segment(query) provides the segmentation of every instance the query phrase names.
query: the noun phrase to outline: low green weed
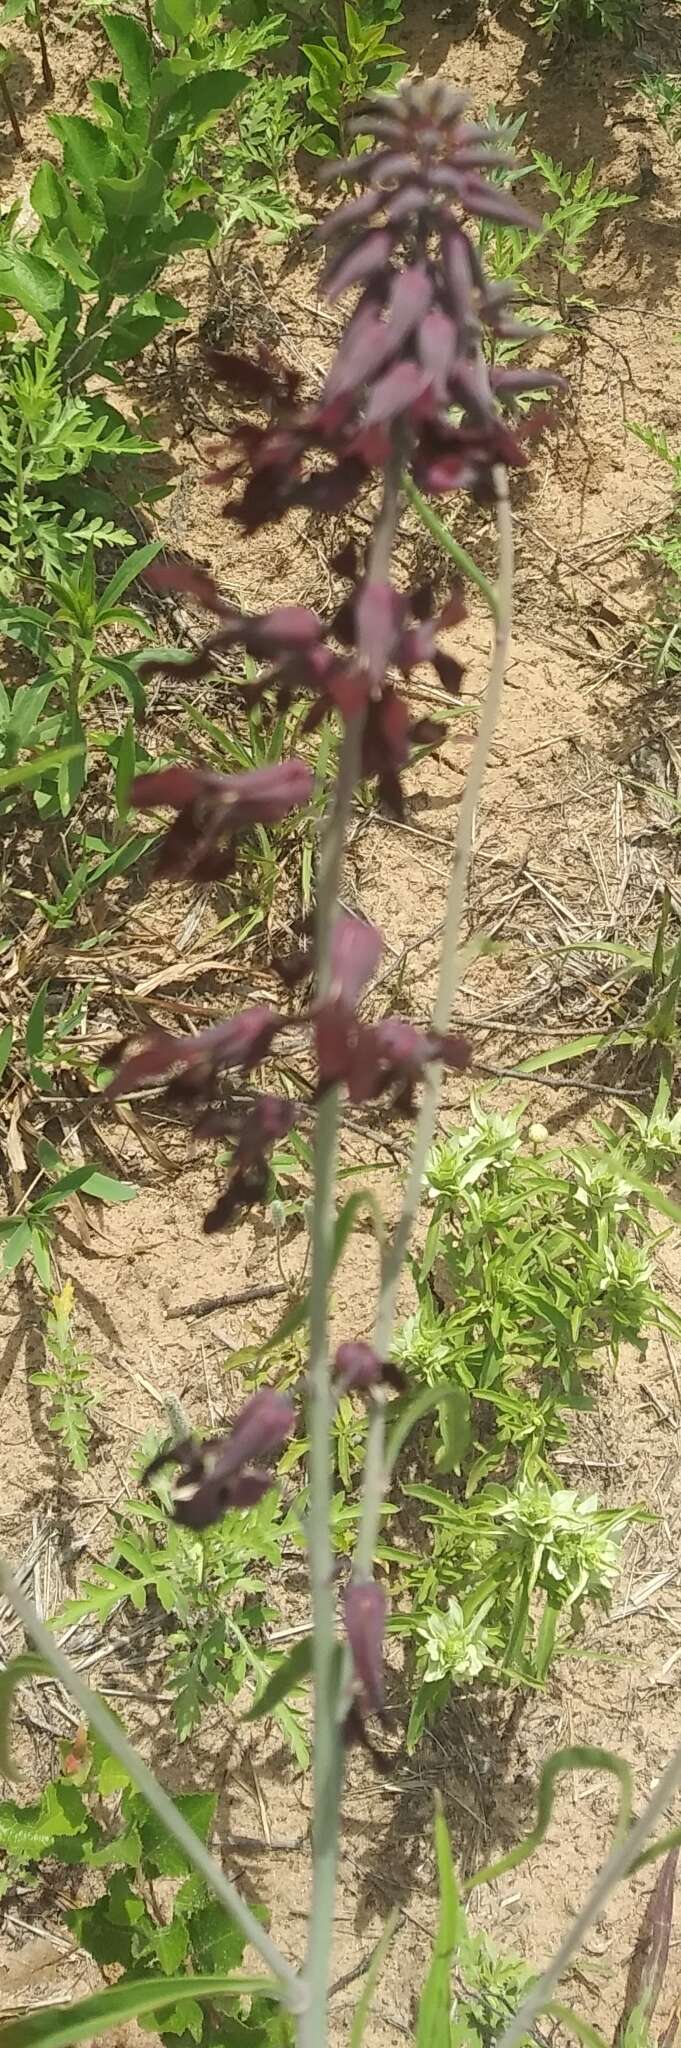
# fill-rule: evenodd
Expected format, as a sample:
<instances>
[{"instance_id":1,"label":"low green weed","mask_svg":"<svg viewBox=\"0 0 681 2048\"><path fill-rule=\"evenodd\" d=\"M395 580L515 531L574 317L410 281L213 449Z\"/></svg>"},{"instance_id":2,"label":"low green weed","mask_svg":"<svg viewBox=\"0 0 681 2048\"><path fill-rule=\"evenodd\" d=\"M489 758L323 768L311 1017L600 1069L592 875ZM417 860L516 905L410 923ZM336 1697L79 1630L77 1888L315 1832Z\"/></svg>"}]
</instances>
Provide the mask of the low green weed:
<instances>
[{"instance_id":1,"label":"low green weed","mask_svg":"<svg viewBox=\"0 0 681 2048\"><path fill-rule=\"evenodd\" d=\"M674 144L681 139L681 74L646 72L641 81L641 90L654 109L655 114Z\"/></svg>"},{"instance_id":2,"label":"low green weed","mask_svg":"<svg viewBox=\"0 0 681 2048\"><path fill-rule=\"evenodd\" d=\"M255 1708L283 1659L263 1646L263 1630L278 1617L267 1599L265 1572L280 1570L287 1550L300 1548L300 1529L295 1509L283 1510L276 1488L254 1509L227 1513L215 1527L198 1534L170 1520L167 1513L168 1487L163 1477L152 1483L152 1498L129 1500L116 1515L117 1533L110 1557L98 1565L77 1599L69 1602L58 1619L65 1624L91 1615L104 1624L115 1610L127 1602L136 1613L155 1612L163 1623L167 1659L163 1682L172 1691L175 1726L181 1743L194 1732L207 1706L218 1701L228 1705L244 1687L251 1690ZM284 1698L272 1708L273 1716L299 1764L309 1764L308 1739L296 1704Z\"/></svg>"},{"instance_id":3,"label":"low green weed","mask_svg":"<svg viewBox=\"0 0 681 2048\"><path fill-rule=\"evenodd\" d=\"M30 1374L32 1384L44 1390L51 1398L48 1426L57 1437L75 1471L87 1471L89 1449L92 1433L92 1412L96 1404L96 1397L89 1376L90 1357L79 1348L73 1332L74 1293L72 1283L68 1281L53 1298L45 1318L43 1333L47 1362L42 1370Z\"/></svg>"},{"instance_id":4,"label":"low green weed","mask_svg":"<svg viewBox=\"0 0 681 2048\"><path fill-rule=\"evenodd\" d=\"M656 674L660 679L671 678L681 673L681 519L679 515L679 495L681 491L681 453L673 449L665 433L633 422L627 422L629 429L668 470L675 501L668 520L659 531L651 532L640 537L636 544L639 552L647 554L660 567L661 589L655 614L646 627L643 644Z\"/></svg>"},{"instance_id":5,"label":"low green weed","mask_svg":"<svg viewBox=\"0 0 681 2048\"><path fill-rule=\"evenodd\" d=\"M536 173L557 203L543 210L541 225L531 230L485 221L480 229L480 249L492 278L513 282L520 296L535 303L545 297L547 265L552 270L552 288L562 316L568 311L567 282L577 275L584 260L584 242L606 215L634 202L631 195L619 193L600 182L593 158L574 173L546 154L535 149L522 169L523 177ZM525 116L499 120L493 107L487 117L497 124L502 141L513 149L523 128ZM518 344L495 344L495 360L511 360L518 352ZM505 183L508 173L494 172L495 183ZM580 292L580 304L588 303Z\"/></svg>"},{"instance_id":6,"label":"low green weed","mask_svg":"<svg viewBox=\"0 0 681 2048\"><path fill-rule=\"evenodd\" d=\"M587 35L611 35L621 41L630 39L640 22L641 14L639 0L537 0L537 26L547 38Z\"/></svg>"},{"instance_id":7,"label":"low green weed","mask_svg":"<svg viewBox=\"0 0 681 2048\"><path fill-rule=\"evenodd\" d=\"M664 1167L677 1135L662 1095L650 1120L631 1121L631 1134L617 1140L604 1128L600 1153L577 1147L553 1153L542 1130L524 1144L520 1110L502 1116L473 1103L471 1125L435 1146L426 1180L433 1211L421 1260L413 1268L419 1300L392 1350L413 1382L450 1390L436 1413L435 1463L441 1474L454 1477L454 1490L403 1480L409 1552L397 1577L410 1605L393 1617L392 1627L412 1644L417 1685L408 1732L411 1745L455 1685L474 1681L542 1683L557 1645L580 1623L585 1601L607 1606L617 1567L619 1541L640 1510L608 1510L563 1488L555 1459L567 1439L570 1415L589 1408L594 1374L615 1362L622 1343L644 1346L647 1332L657 1326L679 1334L681 1322L653 1286L654 1239L637 1191L638 1176ZM429 1554L414 1552L408 1505L414 1499L431 1534Z\"/></svg>"},{"instance_id":8,"label":"low green weed","mask_svg":"<svg viewBox=\"0 0 681 2048\"><path fill-rule=\"evenodd\" d=\"M385 21L374 19L370 9L358 9L347 0L342 7L343 40L336 31L327 32L320 41L302 43L302 51L309 64L307 94L310 111L316 122L305 132L305 146L315 154L328 157L347 150L349 141L347 122L351 113L370 91L389 91L404 74L405 66L401 49L389 40L389 30Z\"/></svg>"},{"instance_id":9,"label":"low green weed","mask_svg":"<svg viewBox=\"0 0 681 2048\"><path fill-rule=\"evenodd\" d=\"M0 1845L6 1864L0 1880L5 1895L19 1882L24 1890L51 1870L66 1895L84 1901L65 1906L64 1922L83 1951L105 1972L117 1970L119 1984L150 1977L177 1981L178 2003L147 2021L155 2037L175 2048L178 2041L216 2048L228 2040L248 2048L283 2048L292 2038L280 2016L273 2019L273 2007L254 1996L243 1999L235 1992L225 2006L217 1997L209 2006L192 1998L182 1986L191 1976L230 1972L243 1961L244 1939L221 1911L177 1844L168 1837L125 1771L98 1738L88 1738L83 1727L71 1742L61 1743L61 1774L45 1786L39 1800L30 1804L11 1798L0 1801ZM205 1843L214 1833L217 1803L215 1792L189 1791L176 1797L178 1810Z\"/></svg>"},{"instance_id":10,"label":"low green weed","mask_svg":"<svg viewBox=\"0 0 681 2048\"><path fill-rule=\"evenodd\" d=\"M656 934L649 946L637 947L624 941L599 939L570 942L564 950L600 956L607 962L614 1022L609 1026L576 1039L563 1041L523 1061L518 1071L527 1074L591 1054L623 1048L646 1066L671 1081L681 1039L681 937L668 937L672 908L671 893L664 889Z\"/></svg>"},{"instance_id":11,"label":"low green weed","mask_svg":"<svg viewBox=\"0 0 681 2048\"><path fill-rule=\"evenodd\" d=\"M30 1192L13 1215L0 1220L0 1271L13 1271L26 1258L30 1259L40 1285L49 1294L53 1289L52 1253L53 1242L59 1219L58 1213L76 1193L107 1205L132 1200L138 1192L136 1187L101 1171L91 1164L65 1169L59 1155L49 1142L44 1139L38 1143L39 1180L44 1178L49 1185L32 1200Z\"/></svg>"}]
</instances>

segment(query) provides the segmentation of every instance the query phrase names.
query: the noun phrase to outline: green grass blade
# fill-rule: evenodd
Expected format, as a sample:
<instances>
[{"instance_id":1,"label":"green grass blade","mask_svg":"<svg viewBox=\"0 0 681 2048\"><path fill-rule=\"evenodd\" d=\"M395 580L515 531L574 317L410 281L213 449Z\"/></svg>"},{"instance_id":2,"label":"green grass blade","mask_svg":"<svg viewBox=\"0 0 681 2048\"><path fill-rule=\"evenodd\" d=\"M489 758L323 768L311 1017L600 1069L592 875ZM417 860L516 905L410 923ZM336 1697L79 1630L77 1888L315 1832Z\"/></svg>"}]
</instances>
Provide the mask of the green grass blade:
<instances>
[{"instance_id":1,"label":"green grass blade","mask_svg":"<svg viewBox=\"0 0 681 2048\"><path fill-rule=\"evenodd\" d=\"M372 1956L364 1986L353 2017L349 2043L349 2048L361 2048L375 1990L389 1949L401 1917L399 1908L393 1908Z\"/></svg>"},{"instance_id":2,"label":"green grass blade","mask_svg":"<svg viewBox=\"0 0 681 2048\"><path fill-rule=\"evenodd\" d=\"M628 1764L612 1752L588 1745L574 1745L557 1751L546 1763L540 1775L537 1799L537 1820L535 1828L505 1856L479 1870L466 1884L465 1891L470 1891L483 1884L489 1884L528 1859L544 1840L553 1812L556 1782L565 1772L584 1769L605 1771L617 1779L620 1787L620 1799L614 1838L615 1843L622 1839L630 1824L632 1805L632 1774Z\"/></svg>"},{"instance_id":3,"label":"green grass blade","mask_svg":"<svg viewBox=\"0 0 681 2048\"><path fill-rule=\"evenodd\" d=\"M420 2002L414 2048L450 2048L451 1963L462 1932L462 1912L446 1822L441 1807L436 1812L435 1835L440 1897L440 1913L434 1953Z\"/></svg>"}]
</instances>

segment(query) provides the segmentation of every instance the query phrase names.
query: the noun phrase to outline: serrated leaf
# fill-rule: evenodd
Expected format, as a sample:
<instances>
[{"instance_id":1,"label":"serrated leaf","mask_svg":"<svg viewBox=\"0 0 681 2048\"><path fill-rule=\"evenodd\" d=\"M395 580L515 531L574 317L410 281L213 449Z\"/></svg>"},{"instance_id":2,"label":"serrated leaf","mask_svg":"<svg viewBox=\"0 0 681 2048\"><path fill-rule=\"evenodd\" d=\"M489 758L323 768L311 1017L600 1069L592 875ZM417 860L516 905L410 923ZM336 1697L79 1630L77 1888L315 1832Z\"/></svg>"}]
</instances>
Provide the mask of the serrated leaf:
<instances>
[{"instance_id":1,"label":"serrated leaf","mask_svg":"<svg viewBox=\"0 0 681 2048\"><path fill-rule=\"evenodd\" d=\"M15 300L44 330L55 324L64 308L64 279L59 269L41 257L12 244L0 253L0 299Z\"/></svg>"},{"instance_id":2,"label":"serrated leaf","mask_svg":"<svg viewBox=\"0 0 681 2048\"><path fill-rule=\"evenodd\" d=\"M151 93L153 52L151 42L142 25L134 17L117 12L104 12L100 18L106 34L118 59L132 99L143 102L144 107L148 106Z\"/></svg>"},{"instance_id":3,"label":"serrated leaf","mask_svg":"<svg viewBox=\"0 0 681 2048\"><path fill-rule=\"evenodd\" d=\"M200 1972L206 1973L212 1969L226 1971L233 1968L240 1962L245 1946L243 1937L237 1928L229 1920L216 1901L211 1901L189 1917L186 1924L195 1968Z\"/></svg>"}]
</instances>

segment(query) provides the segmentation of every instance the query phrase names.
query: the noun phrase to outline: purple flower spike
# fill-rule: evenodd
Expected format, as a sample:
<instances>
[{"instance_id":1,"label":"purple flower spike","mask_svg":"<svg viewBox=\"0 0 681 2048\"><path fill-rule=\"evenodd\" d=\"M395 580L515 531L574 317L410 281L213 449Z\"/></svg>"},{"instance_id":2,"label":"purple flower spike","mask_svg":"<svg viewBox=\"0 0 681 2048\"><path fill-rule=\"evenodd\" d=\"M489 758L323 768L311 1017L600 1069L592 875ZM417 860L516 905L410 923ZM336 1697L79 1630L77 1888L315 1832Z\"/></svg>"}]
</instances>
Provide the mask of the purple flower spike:
<instances>
[{"instance_id":1,"label":"purple flower spike","mask_svg":"<svg viewBox=\"0 0 681 2048\"><path fill-rule=\"evenodd\" d=\"M361 1690L363 1711L384 1714L383 1642L387 1610L386 1595L374 1579L357 1583L351 1583L344 1593L343 1604L345 1629L352 1656L355 1674Z\"/></svg>"},{"instance_id":2,"label":"purple flower spike","mask_svg":"<svg viewBox=\"0 0 681 2048\"><path fill-rule=\"evenodd\" d=\"M240 1410L223 1445L220 1464L224 1473L231 1473L255 1459L267 1459L277 1454L292 1433L295 1423L295 1410L291 1398L265 1386L253 1394Z\"/></svg>"},{"instance_id":3,"label":"purple flower spike","mask_svg":"<svg viewBox=\"0 0 681 2048\"><path fill-rule=\"evenodd\" d=\"M340 1393L352 1391L363 1392L380 1392L386 1385L396 1392L403 1391L405 1384L404 1375L397 1366L388 1361L382 1360L370 1344L364 1340L345 1341L337 1348L333 1369Z\"/></svg>"},{"instance_id":4,"label":"purple flower spike","mask_svg":"<svg viewBox=\"0 0 681 2048\"><path fill-rule=\"evenodd\" d=\"M159 1030L151 1034L138 1052L123 1060L105 1092L111 1101L148 1083L158 1081L175 1072L187 1080L193 1094L207 1094L216 1074L222 1070L237 1067L246 1073L266 1059L282 1021L277 1012L265 1005L258 1005L193 1037L176 1036Z\"/></svg>"},{"instance_id":5,"label":"purple flower spike","mask_svg":"<svg viewBox=\"0 0 681 2048\"><path fill-rule=\"evenodd\" d=\"M241 1123L232 1156L230 1178L226 1189L204 1220L204 1233L212 1234L225 1227L237 1211L254 1206L266 1194L268 1179L267 1158L273 1147L293 1128L299 1113L299 1104L269 1093L260 1097ZM233 1129L233 1119L228 1111L219 1110L215 1112L209 1110L196 1127L196 1136L220 1136Z\"/></svg>"},{"instance_id":6,"label":"purple flower spike","mask_svg":"<svg viewBox=\"0 0 681 2048\"><path fill-rule=\"evenodd\" d=\"M168 879L203 881L223 879L234 865L233 837L238 831L255 823L279 823L294 809L309 802L313 786L313 773L306 761L293 757L288 761L227 777L206 769L179 766L134 778L130 800L142 809L168 806L177 812L175 821L163 838L158 859L158 873Z\"/></svg>"},{"instance_id":7,"label":"purple flower spike","mask_svg":"<svg viewBox=\"0 0 681 2048\"><path fill-rule=\"evenodd\" d=\"M454 1033L435 1031L420 1031L404 1017L384 1017L380 1024L370 1024L359 1032L346 1075L351 1102L372 1102L389 1088L397 1089L392 1107L410 1117L414 1106L414 1089L426 1066L433 1060L441 1060L443 1065L461 1070L470 1063L470 1047L467 1040Z\"/></svg>"},{"instance_id":8,"label":"purple flower spike","mask_svg":"<svg viewBox=\"0 0 681 2048\"><path fill-rule=\"evenodd\" d=\"M376 928L359 920L343 915L336 919L331 945L330 982L328 995L315 1011L315 1031L320 1093L346 1078L351 1069L360 1030L356 1015L356 1005L365 985L374 973L382 952L382 939Z\"/></svg>"}]
</instances>

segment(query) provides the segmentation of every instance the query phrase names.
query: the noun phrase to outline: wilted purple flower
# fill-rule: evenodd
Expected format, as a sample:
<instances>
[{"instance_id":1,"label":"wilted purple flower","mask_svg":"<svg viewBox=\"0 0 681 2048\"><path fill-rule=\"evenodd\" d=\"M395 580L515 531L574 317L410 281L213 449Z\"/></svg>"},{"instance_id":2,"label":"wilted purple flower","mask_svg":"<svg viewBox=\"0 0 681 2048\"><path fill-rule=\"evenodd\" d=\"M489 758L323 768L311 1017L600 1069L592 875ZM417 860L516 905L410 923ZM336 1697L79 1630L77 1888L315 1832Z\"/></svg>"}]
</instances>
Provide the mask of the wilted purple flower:
<instances>
[{"instance_id":1,"label":"wilted purple flower","mask_svg":"<svg viewBox=\"0 0 681 2048\"><path fill-rule=\"evenodd\" d=\"M340 1394L351 1391L375 1392L389 1385L396 1393L402 1391L405 1385L404 1375L398 1366L381 1358L370 1344L364 1340L347 1340L336 1349L333 1370Z\"/></svg>"},{"instance_id":2,"label":"wilted purple flower","mask_svg":"<svg viewBox=\"0 0 681 2048\"><path fill-rule=\"evenodd\" d=\"M268 1176L267 1157L272 1148L293 1128L299 1113L299 1105L289 1099L267 1094L258 1098L240 1125L230 1165L230 1177L227 1187L205 1219L204 1232L211 1235L224 1227L239 1209L248 1208L261 1199L266 1192ZM229 1111L209 1110L196 1127L196 1136L220 1136L233 1129L233 1119Z\"/></svg>"},{"instance_id":3,"label":"wilted purple flower","mask_svg":"<svg viewBox=\"0 0 681 2048\"><path fill-rule=\"evenodd\" d=\"M352 1656L355 1674L360 1688L362 1709L366 1713L375 1712L382 1716L384 1709L383 1643L387 1609L386 1595L374 1579L369 1579L359 1582L352 1582L344 1592L343 1605L345 1629Z\"/></svg>"},{"instance_id":4,"label":"wilted purple flower","mask_svg":"<svg viewBox=\"0 0 681 2048\"><path fill-rule=\"evenodd\" d=\"M313 785L313 772L305 761L294 757L287 761L227 777L209 770L178 765L133 779L131 801L142 809L168 806L178 812L175 821L164 837L158 858L158 872L167 879L222 880L233 868L235 855L233 841L236 831L258 822L267 823L280 822L291 810L309 801Z\"/></svg>"},{"instance_id":5,"label":"wilted purple flower","mask_svg":"<svg viewBox=\"0 0 681 2048\"><path fill-rule=\"evenodd\" d=\"M359 1103L376 1098L392 1087L398 1089L392 1106L407 1115L412 1113L414 1088L427 1064L437 1060L451 1068L463 1070L470 1062L470 1045L461 1035L421 1030L409 1021L398 1017L386 1017L377 1023L361 1029L345 1076L351 1101Z\"/></svg>"},{"instance_id":6,"label":"wilted purple flower","mask_svg":"<svg viewBox=\"0 0 681 2048\"><path fill-rule=\"evenodd\" d=\"M247 1073L267 1057L276 1034L285 1022L273 1009L265 1005L258 1005L238 1015L193 1036L176 1036L160 1030L151 1033L138 1051L123 1059L114 1078L105 1091L110 1100L131 1092L148 1082L157 1081L175 1072L186 1082L191 1093L207 1095L217 1072L234 1067Z\"/></svg>"},{"instance_id":7,"label":"wilted purple flower","mask_svg":"<svg viewBox=\"0 0 681 2048\"><path fill-rule=\"evenodd\" d=\"M329 992L315 1010L315 1032L320 1092L346 1077L360 1029L356 1015L356 1005L364 987L375 971L382 952L382 938L376 927L342 913L336 920L331 943Z\"/></svg>"},{"instance_id":8,"label":"wilted purple flower","mask_svg":"<svg viewBox=\"0 0 681 2048\"><path fill-rule=\"evenodd\" d=\"M271 1474L251 1467L250 1460L258 1457L266 1459L276 1455L292 1432L295 1421L295 1411L289 1398L265 1387L244 1404L228 1435L199 1443L191 1437L161 1452L151 1461L144 1474L145 1480L170 1463L180 1468L173 1486L173 1507L175 1520L193 1529L202 1529L220 1519L229 1508L248 1508L257 1504L272 1483Z\"/></svg>"}]
</instances>

